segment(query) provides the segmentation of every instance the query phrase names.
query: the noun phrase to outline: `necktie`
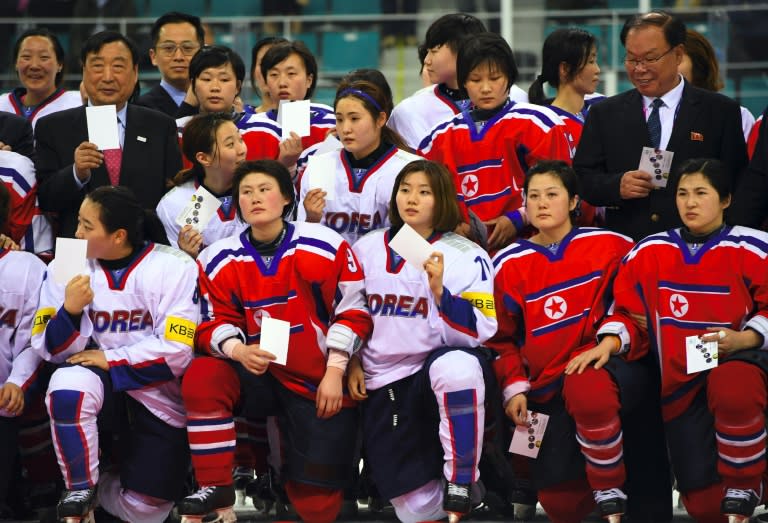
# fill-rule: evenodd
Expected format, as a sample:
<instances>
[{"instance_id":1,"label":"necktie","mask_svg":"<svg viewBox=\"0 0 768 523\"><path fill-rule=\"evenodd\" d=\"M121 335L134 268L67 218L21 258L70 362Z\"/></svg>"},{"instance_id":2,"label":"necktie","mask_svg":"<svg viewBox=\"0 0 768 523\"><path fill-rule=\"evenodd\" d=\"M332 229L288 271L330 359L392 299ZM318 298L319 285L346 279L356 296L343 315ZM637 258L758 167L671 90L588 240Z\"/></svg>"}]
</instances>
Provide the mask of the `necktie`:
<instances>
[{"instance_id":1,"label":"necktie","mask_svg":"<svg viewBox=\"0 0 768 523\"><path fill-rule=\"evenodd\" d=\"M122 159L122 148L117 148L115 149L107 149L103 151L106 168L108 173L111 185L115 186L119 185L121 161Z\"/></svg>"},{"instance_id":2,"label":"necktie","mask_svg":"<svg viewBox=\"0 0 768 523\"><path fill-rule=\"evenodd\" d=\"M659 108L663 105L663 101L659 98L655 98L651 104L652 110L647 122L648 129L652 144L654 148L659 148L661 139L661 124L659 114Z\"/></svg>"}]
</instances>

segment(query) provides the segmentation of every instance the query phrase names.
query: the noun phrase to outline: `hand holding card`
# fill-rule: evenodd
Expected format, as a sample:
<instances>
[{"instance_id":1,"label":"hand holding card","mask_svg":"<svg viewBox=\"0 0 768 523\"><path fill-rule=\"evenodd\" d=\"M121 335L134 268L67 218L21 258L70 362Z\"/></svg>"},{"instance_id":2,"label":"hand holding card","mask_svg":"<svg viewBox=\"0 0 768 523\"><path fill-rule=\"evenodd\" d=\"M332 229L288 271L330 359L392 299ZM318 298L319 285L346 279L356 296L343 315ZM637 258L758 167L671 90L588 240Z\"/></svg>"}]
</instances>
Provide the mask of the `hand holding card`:
<instances>
[{"instance_id":1,"label":"hand holding card","mask_svg":"<svg viewBox=\"0 0 768 523\"><path fill-rule=\"evenodd\" d=\"M424 270L424 264L430 257L434 251L433 246L428 242L411 227L406 222L388 244L392 249L409 263L420 270Z\"/></svg>"},{"instance_id":2,"label":"hand holding card","mask_svg":"<svg viewBox=\"0 0 768 523\"><path fill-rule=\"evenodd\" d=\"M535 459L538 455L548 422L549 416L545 414L535 412L528 410L527 422L527 426L516 426L509 449L509 452L529 457Z\"/></svg>"},{"instance_id":3,"label":"hand holding card","mask_svg":"<svg viewBox=\"0 0 768 523\"><path fill-rule=\"evenodd\" d=\"M220 200L213 195L201 185L195 192L187 205L176 218L176 223L181 226L190 225L200 232L202 232L221 205Z\"/></svg>"},{"instance_id":4,"label":"hand holding card","mask_svg":"<svg viewBox=\"0 0 768 523\"><path fill-rule=\"evenodd\" d=\"M674 152L651 148L652 147L644 147L642 151L638 170L646 172L651 175L651 183L657 188L665 188L670 174L672 160L674 156Z\"/></svg>"},{"instance_id":5,"label":"hand holding card","mask_svg":"<svg viewBox=\"0 0 768 523\"><path fill-rule=\"evenodd\" d=\"M278 117L282 130L281 138L285 139L289 137L291 132L295 132L299 137L309 136L310 132L310 100L299 100L299 101L284 103L279 106L280 115Z\"/></svg>"},{"instance_id":6,"label":"hand holding card","mask_svg":"<svg viewBox=\"0 0 768 523\"><path fill-rule=\"evenodd\" d=\"M282 365L286 365L287 361L290 331L290 323L285 321L269 317L262 317L261 322L260 348L275 355L274 363Z\"/></svg>"},{"instance_id":7,"label":"hand holding card","mask_svg":"<svg viewBox=\"0 0 768 523\"><path fill-rule=\"evenodd\" d=\"M87 274L86 258L87 254L87 240L82 239L64 238L57 238L55 248L54 281L59 284L66 285L74 276L82 274Z\"/></svg>"},{"instance_id":8,"label":"hand holding card","mask_svg":"<svg viewBox=\"0 0 768 523\"><path fill-rule=\"evenodd\" d=\"M698 336L689 336L685 338L686 352L687 374L692 374L717 367L718 363L718 345L717 341L704 341Z\"/></svg>"}]
</instances>

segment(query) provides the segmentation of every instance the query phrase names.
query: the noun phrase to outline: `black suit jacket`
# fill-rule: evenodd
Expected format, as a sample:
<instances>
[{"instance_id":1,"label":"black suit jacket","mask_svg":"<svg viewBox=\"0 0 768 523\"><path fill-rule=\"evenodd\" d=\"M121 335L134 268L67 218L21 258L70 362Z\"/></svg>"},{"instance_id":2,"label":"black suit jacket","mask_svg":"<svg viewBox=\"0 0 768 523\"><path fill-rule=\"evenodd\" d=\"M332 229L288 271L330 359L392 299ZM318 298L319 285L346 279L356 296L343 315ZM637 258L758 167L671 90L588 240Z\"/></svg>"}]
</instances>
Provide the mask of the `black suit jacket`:
<instances>
[{"instance_id":1,"label":"black suit jacket","mask_svg":"<svg viewBox=\"0 0 768 523\"><path fill-rule=\"evenodd\" d=\"M92 170L90 180L82 189L77 185L73 171L74 150L88 138L85 106L53 113L40 119L35 128L37 150L36 167L39 186L38 193L41 210L59 213L60 236L73 236L76 229L79 208L86 193L98 187L110 184L105 164ZM179 152L175 121L165 115L150 109L128 104L126 126L120 175L120 185L131 188L145 208L154 210L167 188L166 182L181 169L181 157Z\"/></svg>"},{"instance_id":2,"label":"black suit jacket","mask_svg":"<svg viewBox=\"0 0 768 523\"><path fill-rule=\"evenodd\" d=\"M747 163L747 153L741 125L740 107L736 102L722 95L693 87L686 82L667 149L674 152L672 169L667 188L654 190L645 198L624 200L620 198L620 179L626 171L637 170L643 146L652 146L643 109L642 95L635 89L611 97L595 105L590 109L574 159L574 167L580 179L582 197L594 206L606 206L606 227L638 240L650 234L679 226L681 222L675 203L674 187L677 179L676 169L686 160L692 158L718 158L731 169L734 188Z\"/></svg>"},{"instance_id":3,"label":"black suit jacket","mask_svg":"<svg viewBox=\"0 0 768 523\"><path fill-rule=\"evenodd\" d=\"M13 152L32 158L34 155L34 138L31 123L24 118L15 114L0 111L0 142L10 146Z\"/></svg>"},{"instance_id":4,"label":"black suit jacket","mask_svg":"<svg viewBox=\"0 0 768 523\"><path fill-rule=\"evenodd\" d=\"M730 209L730 218L733 223L756 228L762 226L768 215L768 106L763 114L755 149L747 170L734 196Z\"/></svg>"},{"instance_id":5,"label":"black suit jacket","mask_svg":"<svg viewBox=\"0 0 768 523\"><path fill-rule=\"evenodd\" d=\"M159 84L146 93L140 96L135 104L162 112L172 118L177 118L176 114L179 108L168 92Z\"/></svg>"}]
</instances>

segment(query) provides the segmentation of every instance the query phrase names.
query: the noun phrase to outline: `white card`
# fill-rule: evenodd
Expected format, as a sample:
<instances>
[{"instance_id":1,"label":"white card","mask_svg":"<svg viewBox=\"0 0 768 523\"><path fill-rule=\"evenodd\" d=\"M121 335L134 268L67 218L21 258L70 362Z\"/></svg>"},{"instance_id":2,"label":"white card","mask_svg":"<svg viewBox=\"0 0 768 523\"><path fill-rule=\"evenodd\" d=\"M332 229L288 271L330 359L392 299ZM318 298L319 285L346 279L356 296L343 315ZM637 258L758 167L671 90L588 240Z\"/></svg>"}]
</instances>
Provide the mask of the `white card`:
<instances>
[{"instance_id":1,"label":"white card","mask_svg":"<svg viewBox=\"0 0 768 523\"><path fill-rule=\"evenodd\" d=\"M692 374L717 367L718 363L718 345L717 341L703 342L699 336L689 336L685 338L686 348L687 374Z\"/></svg>"},{"instance_id":2,"label":"white card","mask_svg":"<svg viewBox=\"0 0 768 523\"><path fill-rule=\"evenodd\" d=\"M308 176L308 185L310 190L318 188L326 192L325 200L330 201L335 199L336 156L323 154L323 155L314 154L309 159L303 176Z\"/></svg>"},{"instance_id":3,"label":"white card","mask_svg":"<svg viewBox=\"0 0 768 523\"><path fill-rule=\"evenodd\" d=\"M290 137L290 133L294 132L300 137L309 136L310 132L310 100L301 100L282 104L279 108L280 112L279 119L282 130L281 138L285 139Z\"/></svg>"},{"instance_id":4,"label":"white card","mask_svg":"<svg viewBox=\"0 0 768 523\"><path fill-rule=\"evenodd\" d=\"M278 106L276 119L276 123L280 126L282 126L282 109L283 105L290 102L289 100L285 100L281 99Z\"/></svg>"},{"instance_id":5,"label":"white card","mask_svg":"<svg viewBox=\"0 0 768 523\"><path fill-rule=\"evenodd\" d=\"M435 250L433 246L405 222L393 239L388 243L392 249L409 263L420 270L423 270L424 264Z\"/></svg>"},{"instance_id":6,"label":"white card","mask_svg":"<svg viewBox=\"0 0 768 523\"><path fill-rule=\"evenodd\" d=\"M509 449L509 452L533 458L537 458L548 422L549 416L545 414L535 412L528 410L527 415L528 422L527 426L516 426Z\"/></svg>"},{"instance_id":7,"label":"white card","mask_svg":"<svg viewBox=\"0 0 768 523\"><path fill-rule=\"evenodd\" d=\"M74 276L82 274L87 274L86 257L87 251L87 240L82 239L64 238L56 238L54 273L54 281L59 284L66 285Z\"/></svg>"},{"instance_id":8,"label":"white card","mask_svg":"<svg viewBox=\"0 0 768 523\"><path fill-rule=\"evenodd\" d=\"M330 133L326 136L325 140L316 146L316 151L315 155L323 154L327 152L336 151L340 150L343 146L336 136Z\"/></svg>"},{"instance_id":9,"label":"white card","mask_svg":"<svg viewBox=\"0 0 768 523\"><path fill-rule=\"evenodd\" d=\"M182 211L176 218L176 223L181 226L190 225L201 233L221 205L221 201L208 191L201 185L192 196L186 207Z\"/></svg>"},{"instance_id":10,"label":"white card","mask_svg":"<svg viewBox=\"0 0 768 523\"><path fill-rule=\"evenodd\" d=\"M651 174L651 183L658 188L666 188L670 173L674 152L651 148L652 147L644 147L642 151L638 169Z\"/></svg>"},{"instance_id":11,"label":"white card","mask_svg":"<svg viewBox=\"0 0 768 523\"><path fill-rule=\"evenodd\" d=\"M118 129L118 124L115 105L105 105L103 106L90 106L86 107L86 113L89 142L96 144L100 151L120 148Z\"/></svg>"},{"instance_id":12,"label":"white card","mask_svg":"<svg viewBox=\"0 0 768 523\"><path fill-rule=\"evenodd\" d=\"M262 317L261 322L260 349L270 352L276 356L274 363L285 365L287 364L288 349L290 333L290 323L285 321L269 317Z\"/></svg>"}]
</instances>

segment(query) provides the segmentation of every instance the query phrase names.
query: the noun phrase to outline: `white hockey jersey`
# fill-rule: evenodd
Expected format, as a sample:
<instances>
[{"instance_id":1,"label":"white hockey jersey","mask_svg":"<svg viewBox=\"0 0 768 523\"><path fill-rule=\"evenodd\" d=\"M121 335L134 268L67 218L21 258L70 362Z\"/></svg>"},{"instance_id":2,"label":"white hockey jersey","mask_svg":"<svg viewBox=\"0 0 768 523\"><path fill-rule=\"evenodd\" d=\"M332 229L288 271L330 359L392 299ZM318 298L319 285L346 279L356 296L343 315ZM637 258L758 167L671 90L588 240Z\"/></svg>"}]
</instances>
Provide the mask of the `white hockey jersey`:
<instances>
[{"instance_id":1,"label":"white hockey jersey","mask_svg":"<svg viewBox=\"0 0 768 523\"><path fill-rule=\"evenodd\" d=\"M395 179L405 165L421 158L392 146L377 162L365 171L359 179L349 163L344 150L324 153L324 156L334 158L335 195L333 200L327 200L322 219L320 223L332 229L341 235L351 244L369 231L389 226L388 210ZM306 212L302 202L309 191L310 176L302 176L297 221L306 221Z\"/></svg>"},{"instance_id":2,"label":"white hockey jersey","mask_svg":"<svg viewBox=\"0 0 768 523\"><path fill-rule=\"evenodd\" d=\"M50 263L43 285L32 335L32 347L45 359L58 364L70 356L87 348L99 348L104 351L110 368L109 372L115 391L125 391L163 421L175 427L185 427L185 415L180 390L180 377L192 359L194 335L198 321L197 266L189 256L171 247L149 243L144 246L130 265L122 271L108 271L96 260L87 260L87 270L95 299L84 309L79 325L73 325L69 316L63 309L65 286L54 281L55 259Z\"/></svg>"},{"instance_id":3,"label":"white hockey jersey","mask_svg":"<svg viewBox=\"0 0 768 523\"><path fill-rule=\"evenodd\" d=\"M79 91L68 91L60 88L39 105L28 115L25 111L20 97L27 92L24 87L19 87L8 93L0 95L0 111L13 113L30 120L33 129L40 118L53 113L67 109L78 107L83 105L83 101Z\"/></svg>"},{"instance_id":4,"label":"white hockey jersey","mask_svg":"<svg viewBox=\"0 0 768 523\"><path fill-rule=\"evenodd\" d=\"M374 390L413 374L419 370L431 351L442 346L463 347L478 347L497 331L496 315L493 292L493 273L489 256L482 248L469 240L453 233L435 234L430 240L435 250L444 254L443 295L440 304L436 303L425 272L410 265L389 248L390 228L370 233L355 244L353 249L363 268L369 311L374 323L373 333L360 353L365 373L366 387Z\"/></svg>"},{"instance_id":5,"label":"white hockey jersey","mask_svg":"<svg viewBox=\"0 0 768 523\"><path fill-rule=\"evenodd\" d=\"M189 202L200 184L195 180L191 180L181 185L176 187L163 196L158 205L156 211L164 227L169 241L173 247L178 247L178 236L182 227L176 223L176 219ZM247 225L237 215L234 203L230 195L228 208L222 205L214 215L202 232L203 238L202 249L220 239L240 233Z\"/></svg>"},{"instance_id":6,"label":"white hockey jersey","mask_svg":"<svg viewBox=\"0 0 768 523\"><path fill-rule=\"evenodd\" d=\"M0 248L0 323L0 386L7 381L15 384L26 390L34 378L42 360L38 354L30 349L30 339L41 286L46 270L45 264L32 254L19 251L10 251Z\"/></svg>"}]
</instances>

